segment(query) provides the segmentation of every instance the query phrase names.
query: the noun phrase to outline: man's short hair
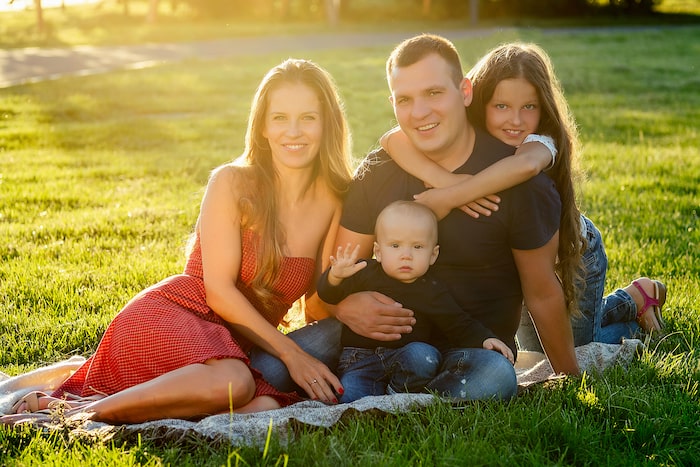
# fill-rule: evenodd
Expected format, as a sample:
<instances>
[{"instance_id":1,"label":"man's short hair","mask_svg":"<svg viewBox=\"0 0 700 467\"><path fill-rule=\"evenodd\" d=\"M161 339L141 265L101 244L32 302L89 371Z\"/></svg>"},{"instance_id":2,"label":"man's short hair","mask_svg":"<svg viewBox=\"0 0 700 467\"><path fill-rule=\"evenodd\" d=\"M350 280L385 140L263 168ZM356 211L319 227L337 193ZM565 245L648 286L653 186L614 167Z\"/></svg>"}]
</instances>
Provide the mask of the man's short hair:
<instances>
[{"instance_id":1,"label":"man's short hair","mask_svg":"<svg viewBox=\"0 0 700 467\"><path fill-rule=\"evenodd\" d=\"M386 65L387 78L389 83L394 69L405 67L412 65L433 53L438 55L446 61L452 70L452 77L456 86L459 86L464 77L461 61L457 50L452 42L445 38L434 34L422 34L408 39L397 45L388 58Z\"/></svg>"}]
</instances>

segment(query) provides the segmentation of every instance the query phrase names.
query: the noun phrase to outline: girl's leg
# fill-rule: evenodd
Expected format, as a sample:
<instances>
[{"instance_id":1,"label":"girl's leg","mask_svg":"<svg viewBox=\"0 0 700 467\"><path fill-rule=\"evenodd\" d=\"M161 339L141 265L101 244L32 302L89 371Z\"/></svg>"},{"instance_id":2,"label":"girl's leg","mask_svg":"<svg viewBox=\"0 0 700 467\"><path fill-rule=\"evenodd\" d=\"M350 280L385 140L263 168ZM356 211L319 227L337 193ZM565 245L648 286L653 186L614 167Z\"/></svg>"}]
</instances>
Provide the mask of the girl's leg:
<instances>
[{"instance_id":1,"label":"girl's leg","mask_svg":"<svg viewBox=\"0 0 700 467\"><path fill-rule=\"evenodd\" d=\"M571 321L574 338L574 345L579 346L599 340L604 318L603 300L608 261L600 232L588 218L581 216L582 223L585 227L584 235L587 241L587 245L582 258L584 270L581 280L577 287L579 291L578 307L581 314L581 317L572 317Z\"/></svg>"},{"instance_id":2,"label":"girl's leg","mask_svg":"<svg viewBox=\"0 0 700 467\"><path fill-rule=\"evenodd\" d=\"M190 419L242 408L251 401L255 393L255 384L252 374L245 363L236 359L212 359L200 364L193 364L172 371L147 382L137 385L75 410L69 411L68 415L78 412L92 412L94 420L110 423L139 423L152 420L171 418L182 419Z\"/></svg>"},{"instance_id":3,"label":"girl's leg","mask_svg":"<svg viewBox=\"0 0 700 467\"><path fill-rule=\"evenodd\" d=\"M666 288L663 283L643 277L634 281L624 289L633 298L635 305L635 314L634 318L642 329L648 332L661 330L663 323L661 316L661 308L664 304L666 299Z\"/></svg>"},{"instance_id":4,"label":"girl's leg","mask_svg":"<svg viewBox=\"0 0 700 467\"><path fill-rule=\"evenodd\" d=\"M600 342L619 343L621 338L631 338L641 330L649 331L661 329L655 320L653 306L644 310L645 297L633 282L624 287L605 297L603 305L604 313L603 318L605 339ZM654 281L645 277L634 280L649 297L654 297ZM659 304L663 305L665 301L665 289L662 284L658 286L664 290L660 290ZM644 311L638 323L637 316L638 309Z\"/></svg>"}]
</instances>

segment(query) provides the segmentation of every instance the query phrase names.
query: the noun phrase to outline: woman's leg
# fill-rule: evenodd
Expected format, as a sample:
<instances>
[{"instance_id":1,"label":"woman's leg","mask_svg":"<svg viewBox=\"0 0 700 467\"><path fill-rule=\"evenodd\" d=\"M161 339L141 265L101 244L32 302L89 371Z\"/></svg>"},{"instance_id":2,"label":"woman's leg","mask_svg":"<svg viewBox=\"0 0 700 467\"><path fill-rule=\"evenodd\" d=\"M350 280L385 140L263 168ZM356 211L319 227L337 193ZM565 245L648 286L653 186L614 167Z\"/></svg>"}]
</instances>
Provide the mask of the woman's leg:
<instances>
[{"instance_id":1,"label":"woman's leg","mask_svg":"<svg viewBox=\"0 0 700 467\"><path fill-rule=\"evenodd\" d=\"M97 401L79 409L69 411L68 415L78 412L92 412L94 420L110 423L139 423L152 420L172 418L183 419L191 419L242 408L252 401L255 391L255 382L249 369L244 362L236 359L211 359L201 364L193 364L171 371L152 380L132 387Z\"/></svg>"}]
</instances>

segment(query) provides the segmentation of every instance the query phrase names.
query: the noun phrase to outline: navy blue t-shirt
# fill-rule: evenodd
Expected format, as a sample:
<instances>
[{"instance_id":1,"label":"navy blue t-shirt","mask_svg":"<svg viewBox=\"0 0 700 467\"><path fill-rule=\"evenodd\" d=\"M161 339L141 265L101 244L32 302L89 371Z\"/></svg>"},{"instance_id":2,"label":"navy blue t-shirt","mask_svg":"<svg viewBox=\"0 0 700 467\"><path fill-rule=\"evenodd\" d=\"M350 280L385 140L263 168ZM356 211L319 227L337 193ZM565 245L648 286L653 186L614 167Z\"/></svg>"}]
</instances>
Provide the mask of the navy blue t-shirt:
<instances>
[{"instance_id":1,"label":"navy blue t-shirt","mask_svg":"<svg viewBox=\"0 0 700 467\"><path fill-rule=\"evenodd\" d=\"M482 323L516 352L514 337L518 327L522 300L522 292L518 273L511 249L529 250L543 247L558 230L561 216L561 202L553 181L546 175L541 173L528 181L497 194L502 198L498 209L489 216L481 216L476 219L455 208L439 224L440 255L431 270L435 277L449 288L452 295L463 310ZM404 171L381 149L368 155L357 172L345 200L341 225L351 231L373 235L375 221L380 211L395 200L413 200L413 195L425 191L424 183ZM475 128L476 134L475 143L471 156L455 173L475 174L499 160L514 153L514 148Z\"/></svg>"},{"instance_id":2,"label":"navy blue t-shirt","mask_svg":"<svg viewBox=\"0 0 700 467\"><path fill-rule=\"evenodd\" d=\"M336 304L352 293L363 291L376 291L393 298L414 311L416 322L411 333L402 335L401 340L391 341L378 341L356 334L347 326L343 326L341 340L344 347L355 347L373 349L378 347L399 348L411 342L425 342L444 350L451 348L481 348L485 340L495 335L461 309L452 296L448 288L433 277L430 271L412 283L404 283L387 275L376 260L369 259L365 268L346 278L338 286L332 286L328 281L329 267L322 275L318 283L317 291L320 298L328 303Z\"/></svg>"}]
</instances>

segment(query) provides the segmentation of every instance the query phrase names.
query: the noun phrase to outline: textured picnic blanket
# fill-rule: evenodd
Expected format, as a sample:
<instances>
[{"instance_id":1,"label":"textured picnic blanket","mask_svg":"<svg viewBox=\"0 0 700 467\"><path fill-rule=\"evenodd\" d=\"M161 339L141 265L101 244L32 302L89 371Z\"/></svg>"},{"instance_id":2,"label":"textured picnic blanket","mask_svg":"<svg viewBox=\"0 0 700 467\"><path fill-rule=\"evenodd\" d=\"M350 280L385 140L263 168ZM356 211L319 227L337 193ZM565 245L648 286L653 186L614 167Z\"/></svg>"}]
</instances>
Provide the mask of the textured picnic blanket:
<instances>
[{"instance_id":1,"label":"textured picnic blanket","mask_svg":"<svg viewBox=\"0 0 700 467\"><path fill-rule=\"evenodd\" d=\"M366 397L348 404L326 405L317 401L304 401L281 409L251 414L224 414L207 417L198 422L170 419L154 421L140 424L115 426L83 419L78 415L66 421L75 433L108 436L116 434L127 435L137 433L147 438L166 438L175 440L191 437L203 437L217 441L227 441L234 445L263 446L270 430L279 437L281 443L286 443L293 438L293 424L298 423L321 427L329 427L338 422L344 413L354 411L363 412L372 410L389 413L407 412L435 403L435 396L427 394L397 394L393 395ZM34 390L50 391L57 386L85 360L81 356L66 360L13 377L0 373L0 414L8 413L14 402L27 393ZM590 372L601 371L613 365L627 365L643 347L642 341L630 338L620 345L593 343L576 348L577 356L581 369ZM543 354L531 352L520 353L516 367L519 387L524 388L554 377L551 367Z\"/></svg>"}]
</instances>

